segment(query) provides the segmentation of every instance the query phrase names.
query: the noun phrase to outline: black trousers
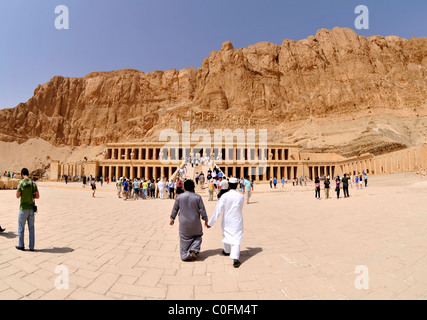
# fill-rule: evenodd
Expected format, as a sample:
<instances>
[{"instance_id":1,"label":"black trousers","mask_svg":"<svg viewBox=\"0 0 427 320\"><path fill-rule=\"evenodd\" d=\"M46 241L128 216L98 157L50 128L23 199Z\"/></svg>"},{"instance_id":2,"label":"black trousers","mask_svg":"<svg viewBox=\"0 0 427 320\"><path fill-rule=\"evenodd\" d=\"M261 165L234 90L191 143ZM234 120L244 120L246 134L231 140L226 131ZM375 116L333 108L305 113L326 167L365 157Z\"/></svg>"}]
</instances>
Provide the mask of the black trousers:
<instances>
[{"instance_id":1,"label":"black trousers","mask_svg":"<svg viewBox=\"0 0 427 320\"><path fill-rule=\"evenodd\" d=\"M347 187L343 187L344 198L345 197L349 197L349 193L348 186Z\"/></svg>"}]
</instances>

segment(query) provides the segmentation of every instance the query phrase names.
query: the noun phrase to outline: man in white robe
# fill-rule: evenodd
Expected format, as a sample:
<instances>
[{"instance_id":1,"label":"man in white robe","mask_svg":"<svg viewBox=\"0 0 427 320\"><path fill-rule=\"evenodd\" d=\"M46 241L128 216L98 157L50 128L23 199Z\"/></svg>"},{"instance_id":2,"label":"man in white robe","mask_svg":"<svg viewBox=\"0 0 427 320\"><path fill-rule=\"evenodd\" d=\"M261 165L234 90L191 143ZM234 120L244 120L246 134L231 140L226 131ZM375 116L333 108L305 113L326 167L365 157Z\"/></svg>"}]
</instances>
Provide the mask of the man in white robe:
<instances>
[{"instance_id":1,"label":"man in white robe","mask_svg":"<svg viewBox=\"0 0 427 320\"><path fill-rule=\"evenodd\" d=\"M159 197L160 199L164 199L165 183L162 178L158 183L157 185L158 187L159 193Z\"/></svg>"},{"instance_id":2,"label":"man in white robe","mask_svg":"<svg viewBox=\"0 0 427 320\"><path fill-rule=\"evenodd\" d=\"M243 216L242 211L244 203L244 196L236 190L238 185L238 180L235 178L230 178L229 183L230 191L222 195L217 205L214 213L207 226L208 228L212 227L221 215L223 213L222 223L224 248L223 255L228 256L233 260L233 267L238 268L241 264L239 260L240 254L240 247L243 236L244 229L243 224Z\"/></svg>"}]
</instances>

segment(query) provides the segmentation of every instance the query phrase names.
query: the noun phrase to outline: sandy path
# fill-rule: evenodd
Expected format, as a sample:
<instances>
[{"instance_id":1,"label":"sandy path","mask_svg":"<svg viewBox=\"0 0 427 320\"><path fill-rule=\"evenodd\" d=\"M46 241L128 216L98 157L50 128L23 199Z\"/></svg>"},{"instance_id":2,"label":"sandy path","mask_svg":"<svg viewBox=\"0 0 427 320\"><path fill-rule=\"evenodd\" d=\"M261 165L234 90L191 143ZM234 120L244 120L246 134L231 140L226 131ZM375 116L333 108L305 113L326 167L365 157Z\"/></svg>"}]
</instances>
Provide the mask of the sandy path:
<instances>
[{"instance_id":1,"label":"sandy path","mask_svg":"<svg viewBox=\"0 0 427 320\"><path fill-rule=\"evenodd\" d=\"M311 186L306 187L287 185L284 190L270 190L269 185L257 185L251 204L244 208L245 232L241 256L242 264L239 269L233 269L231 260L220 255L222 249L220 224L205 232L200 260L193 263L184 263L179 259L178 226L170 227L168 223L173 200L151 200L125 201L116 198L113 184L98 187L96 198L91 199L91 190L82 188L80 183L40 183L41 198L38 202L39 212L36 217L36 253L16 251L18 203L14 191L1 191L0 223L8 232L0 236L0 299L18 299L26 297L33 299L302 299L386 299L427 299L427 216L425 212L427 181L414 173L370 177L368 189L350 191L351 197L347 199L316 200ZM66 266L69 273L69 290L59 290L55 286L57 266ZM360 290L355 287L356 269L362 265L368 290ZM203 194L208 214L212 215L216 202L209 202Z\"/></svg>"}]
</instances>

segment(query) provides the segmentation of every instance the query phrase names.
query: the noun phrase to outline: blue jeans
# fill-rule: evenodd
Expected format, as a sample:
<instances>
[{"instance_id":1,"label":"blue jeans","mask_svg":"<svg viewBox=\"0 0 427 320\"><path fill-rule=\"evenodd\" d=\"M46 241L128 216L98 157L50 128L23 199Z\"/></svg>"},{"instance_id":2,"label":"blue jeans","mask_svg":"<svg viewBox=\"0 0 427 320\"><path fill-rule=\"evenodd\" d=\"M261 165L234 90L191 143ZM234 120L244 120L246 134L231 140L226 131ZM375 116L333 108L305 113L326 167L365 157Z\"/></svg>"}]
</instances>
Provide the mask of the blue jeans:
<instances>
[{"instance_id":1,"label":"blue jeans","mask_svg":"<svg viewBox=\"0 0 427 320\"><path fill-rule=\"evenodd\" d=\"M33 250L35 245L35 230L34 225L35 219L35 215L33 210L20 210L19 213L19 225L18 229L19 241L19 247L25 247L24 242L24 234L26 222L28 222L29 236L29 242L30 240L29 246L30 250Z\"/></svg>"}]
</instances>

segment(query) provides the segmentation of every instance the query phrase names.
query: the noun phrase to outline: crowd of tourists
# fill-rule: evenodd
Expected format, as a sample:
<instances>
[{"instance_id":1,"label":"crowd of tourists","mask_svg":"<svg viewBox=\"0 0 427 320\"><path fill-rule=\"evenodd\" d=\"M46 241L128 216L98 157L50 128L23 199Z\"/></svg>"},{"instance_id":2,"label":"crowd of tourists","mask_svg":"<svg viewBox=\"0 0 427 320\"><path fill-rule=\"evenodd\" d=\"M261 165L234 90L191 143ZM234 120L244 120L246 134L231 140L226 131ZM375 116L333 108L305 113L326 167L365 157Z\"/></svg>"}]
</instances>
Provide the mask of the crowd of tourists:
<instances>
[{"instance_id":1,"label":"crowd of tourists","mask_svg":"<svg viewBox=\"0 0 427 320\"><path fill-rule=\"evenodd\" d=\"M335 191L337 199L340 199L341 191L342 190L344 198L350 197L349 190L350 189L362 190L363 188L367 188L368 184L368 175L365 171L363 174L357 175L349 175L345 173L343 177L335 176L333 180L335 183ZM325 199L329 199L331 197L330 193L330 189L333 187L332 182L328 175L324 180L323 184L324 188ZM315 198L321 200L321 182L320 177L316 177L314 182L315 184Z\"/></svg>"},{"instance_id":2,"label":"crowd of tourists","mask_svg":"<svg viewBox=\"0 0 427 320\"><path fill-rule=\"evenodd\" d=\"M116 181L117 197L126 200L132 199L136 200L141 199L175 199L176 196L183 192L183 180L178 177L175 179L158 178L156 181L154 178L149 179L141 178L130 179L122 177Z\"/></svg>"},{"instance_id":3,"label":"crowd of tourists","mask_svg":"<svg viewBox=\"0 0 427 320\"><path fill-rule=\"evenodd\" d=\"M8 178L13 178L11 179L17 178L17 176L15 172L5 171L4 170L3 177Z\"/></svg>"},{"instance_id":4,"label":"crowd of tourists","mask_svg":"<svg viewBox=\"0 0 427 320\"><path fill-rule=\"evenodd\" d=\"M269 182L270 184L270 188L273 189L277 189L278 184L281 183L281 187L282 189L287 185L289 180L288 179L287 177L282 177L280 180L280 181L276 178L278 177L272 177ZM292 181L292 185L295 186L299 186L297 185L303 186L307 186L307 176L302 176L301 174L300 178L293 178Z\"/></svg>"},{"instance_id":5,"label":"crowd of tourists","mask_svg":"<svg viewBox=\"0 0 427 320\"><path fill-rule=\"evenodd\" d=\"M207 165L212 159L212 158L205 156L195 155L197 156L191 156L187 157L185 163L187 164L185 165L190 165L193 167L197 167L200 165Z\"/></svg>"},{"instance_id":6,"label":"crowd of tourists","mask_svg":"<svg viewBox=\"0 0 427 320\"><path fill-rule=\"evenodd\" d=\"M185 181L190 180L186 178L187 169L184 167L178 170L177 177L173 179L161 178L156 179L152 178L150 179L140 178L130 179L125 177L121 177L116 181L117 197L125 200L154 199L175 199L180 194L184 192L183 187ZM215 196L219 200L223 194L229 191L229 179L234 177L226 177L221 170L215 167L207 170L206 175L202 172L195 172L195 186L199 186L204 191L207 187L208 195L208 201L213 201ZM253 182L249 177L237 179L238 183L237 191L246 195L246 199L248 204L253 188Z\"/></svg>"}]
</instances>

